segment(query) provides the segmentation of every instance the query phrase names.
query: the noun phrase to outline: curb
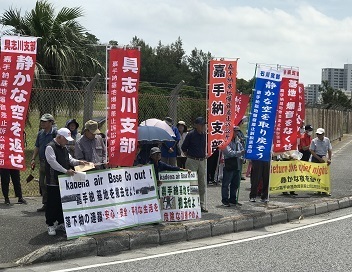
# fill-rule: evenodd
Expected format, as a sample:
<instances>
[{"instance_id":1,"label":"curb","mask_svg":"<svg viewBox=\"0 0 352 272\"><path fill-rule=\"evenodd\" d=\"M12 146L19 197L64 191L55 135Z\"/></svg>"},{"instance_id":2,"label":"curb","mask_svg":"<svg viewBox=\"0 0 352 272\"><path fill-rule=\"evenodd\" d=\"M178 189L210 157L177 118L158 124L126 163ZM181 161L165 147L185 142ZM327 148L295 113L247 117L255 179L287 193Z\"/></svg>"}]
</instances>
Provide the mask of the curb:
<instances>
[{"instance_id":1,"label":"curb","mask_svg":"<svg viewBox=\"0 0 352 272\"><path fill-rule=\"evenodd\" d=\"M284 223L305 217L317 215L352 206L352 196L339 199L333 199L301 206L297 205L260 212L256 212L251 215L231 216L215 220L193 221L181 223L161 223L157 226L153 225L142 226L137 228L84 237L59 243L54 245L47 245L19 259L16 263L18 265L26 265L45 262L65 260L79 257L96 256L104 256L116 254L120 252L135 249L149 247L210 237L237 232L255 229L280 223Z\"/></svg>"}]
</instances>

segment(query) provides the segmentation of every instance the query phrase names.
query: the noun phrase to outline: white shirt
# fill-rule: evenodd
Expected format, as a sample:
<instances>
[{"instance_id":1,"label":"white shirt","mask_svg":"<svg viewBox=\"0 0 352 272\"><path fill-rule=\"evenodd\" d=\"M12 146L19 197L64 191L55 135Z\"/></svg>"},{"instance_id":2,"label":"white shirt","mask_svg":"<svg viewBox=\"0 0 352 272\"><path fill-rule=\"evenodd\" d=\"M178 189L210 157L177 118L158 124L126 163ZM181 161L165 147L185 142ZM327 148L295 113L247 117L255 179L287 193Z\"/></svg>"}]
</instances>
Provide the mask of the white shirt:
<instances>
[{"instance_id":1,"label":"white shirt","mask_svg":"<svg viewBox=\"0 0 352 272\"><path fill-rule=\"evenodd\" d=\"M52 168L57 171L66 174L68 170L63 167L57 162L55 153L52 147L51 146L47 146L45 149L45 156L47 161L51 167ZM73 166L74 166L79 164L79 160L74 159L69 153L69 163ZM57 143L55 139L53 140Z\"/></svg>"}]
</instances>

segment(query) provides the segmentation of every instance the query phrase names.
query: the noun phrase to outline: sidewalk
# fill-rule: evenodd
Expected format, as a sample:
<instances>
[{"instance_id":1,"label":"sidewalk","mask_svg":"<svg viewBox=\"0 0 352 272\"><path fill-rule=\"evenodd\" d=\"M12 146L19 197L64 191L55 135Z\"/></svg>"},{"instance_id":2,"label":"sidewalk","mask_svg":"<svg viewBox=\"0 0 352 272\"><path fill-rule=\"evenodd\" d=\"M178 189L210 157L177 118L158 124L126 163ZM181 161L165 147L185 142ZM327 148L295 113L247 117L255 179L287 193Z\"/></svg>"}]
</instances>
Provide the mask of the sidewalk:
<instances>
[{"instance_id":1,"label":"sidewalk","mask_svg":"<svg viewBox=\"0 0 352 272\"><path fill-rule=\"evenodd\" d=\"M74 240L67 241L63 233L59 233L55 236L47 236L44 213L39 213L35 210L41 206L41 197L26 198L28 205L13 204L6 206L1 198L0 209L0 240L3 248L0 252L0 268L21 264L26 264L95 255L101 256L115 254L121 251L133 249L196 239L257 228L273 224L285 222L312 215L324 213L334 210L352 206L352 186L350 170L350 154L352 154L352 135L345 135L340 142L333 143L333 153L331 169L332 197L318 196L311 193L301 193L297 196L271 195L268 205L258 202L254 203L248 202L250 183L249 178L242 182L238 201L244 205L240 207L222 207L220 194L221 186L208 186L208 214L202 214L202 219L194 221L187 221L180 223L162 223L158 225L150 225L92 236L84 237ZM10 200L15 203L16 198Z\"/></svg>"}]
</instances>

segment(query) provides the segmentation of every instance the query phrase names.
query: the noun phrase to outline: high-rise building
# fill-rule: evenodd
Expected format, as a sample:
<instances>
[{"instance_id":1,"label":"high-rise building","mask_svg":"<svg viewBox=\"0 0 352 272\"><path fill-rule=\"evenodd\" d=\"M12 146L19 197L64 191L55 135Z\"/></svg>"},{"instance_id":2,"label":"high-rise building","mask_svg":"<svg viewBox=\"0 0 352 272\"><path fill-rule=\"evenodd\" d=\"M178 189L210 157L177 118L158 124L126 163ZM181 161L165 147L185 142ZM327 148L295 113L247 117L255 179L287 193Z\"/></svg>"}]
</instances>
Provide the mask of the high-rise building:
<instances>
[{"instance_id":1,"label":"high-rise building","mask_svg":"<svg viewBox=\"0 0 352 272\"><path fill-rule=\"evenodd\" d=\"M347 93L351 94L352 88L352 64L344 64L344 85L343 87L344 89Z\"/></svg>"},{"instance_id":2,"label":"high-rise building","mask_svg":"<svg viewBox=\"0 0 352 272\"><path fill-rule=\"evenodd\" d=\"M344 92L348 98L351 98L352 92L352 64L344 64L344 68L322 68L322 81L327 81L328 83L332 88L340 90Z\"/></svg>"},{"instance_id":3,"label":"high-rise building","mask_svg":"<svg viewBox=\"0 0 352 272\"><path fill-rule=\"evenodd\" d=\"M330 86L335 89L344 89L345 73L345 69L341 68L322 68L322 81L327 81L329 85Z\"/></svg>"},{"instance_id":4,"label":"high-rise building","mask_svg":"<svg viewBox=\"0 0 352 272\"><path fill-rule=\"evenodd\" d=\"M315 105L316 104L320 104L321 102L321 95L319 91L320 84L307 84L309 85L304 87L305 100L305 104Z\"/></svg>"}]
</instances>

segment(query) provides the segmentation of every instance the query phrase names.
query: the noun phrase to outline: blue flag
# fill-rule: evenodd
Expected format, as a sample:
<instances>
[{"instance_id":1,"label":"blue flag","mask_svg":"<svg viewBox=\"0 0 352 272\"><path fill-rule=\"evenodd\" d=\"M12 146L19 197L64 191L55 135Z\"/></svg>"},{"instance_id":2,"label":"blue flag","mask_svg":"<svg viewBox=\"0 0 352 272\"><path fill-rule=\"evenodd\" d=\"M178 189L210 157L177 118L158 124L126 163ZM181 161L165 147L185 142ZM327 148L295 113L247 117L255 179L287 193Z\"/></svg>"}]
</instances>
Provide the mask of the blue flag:
<instances>
[{"instance_id":1,"label":"blue flag","mask_svg":"<svg viewBox=\"0 0 352 272\"><path fill-rule=\"evenodd\" d=\"M277 107L279 95L282 72L276 70L265 68L258 68L256 76L255 90L253 93L251 110L247 133L248 137L246 144L246 152L245 157L250 160L271 161L271 151L273 138Z\"/></svg>"}]
</instances>

